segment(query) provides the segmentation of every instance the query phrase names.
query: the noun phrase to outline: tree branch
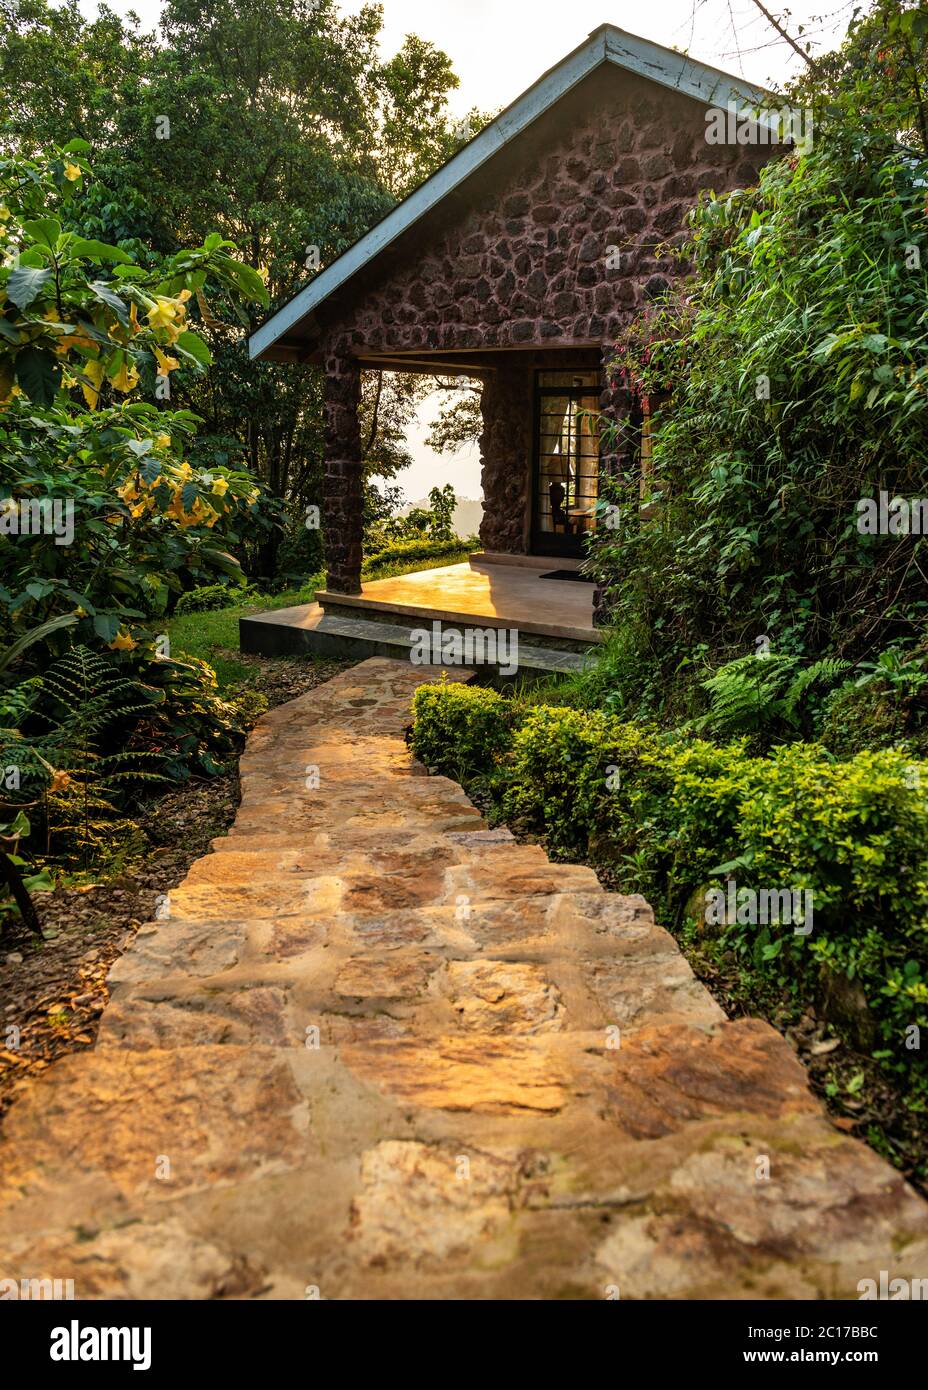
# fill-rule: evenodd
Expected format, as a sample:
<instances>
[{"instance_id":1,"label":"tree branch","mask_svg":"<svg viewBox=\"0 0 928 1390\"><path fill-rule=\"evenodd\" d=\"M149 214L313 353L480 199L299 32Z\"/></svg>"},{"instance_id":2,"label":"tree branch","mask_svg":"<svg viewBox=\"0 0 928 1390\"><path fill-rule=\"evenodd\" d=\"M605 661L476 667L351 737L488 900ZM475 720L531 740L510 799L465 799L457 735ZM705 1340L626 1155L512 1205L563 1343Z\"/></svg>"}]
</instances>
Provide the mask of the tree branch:
<instances>
[{"instance_id":1,"label":"tree branch","mask_svg":"<svg viewBox=\"0 0 928 1390\"><path fill-rule=\"evenodd\" d=\"M369 455L373 447L376 437L378 425L378 416L383 384L383 371L377 371L377 384L372 416L371 428L369 437L364 452L364 458Z\"/></svg>"},{"instance_id":2,"label":"tree branch","mask_svg":"<svg viewBox=\"0 0 928 1390\"><path fill-rule=\"evenodd\" d=\"M760 0L754 0L754 4L761 12L768 22L789 45L807 64L814 73L819 74L820 70L817 64L808 53L803 50L798 42L792 38L782 25L770 12Z\"/></svg>"}]
</instances>

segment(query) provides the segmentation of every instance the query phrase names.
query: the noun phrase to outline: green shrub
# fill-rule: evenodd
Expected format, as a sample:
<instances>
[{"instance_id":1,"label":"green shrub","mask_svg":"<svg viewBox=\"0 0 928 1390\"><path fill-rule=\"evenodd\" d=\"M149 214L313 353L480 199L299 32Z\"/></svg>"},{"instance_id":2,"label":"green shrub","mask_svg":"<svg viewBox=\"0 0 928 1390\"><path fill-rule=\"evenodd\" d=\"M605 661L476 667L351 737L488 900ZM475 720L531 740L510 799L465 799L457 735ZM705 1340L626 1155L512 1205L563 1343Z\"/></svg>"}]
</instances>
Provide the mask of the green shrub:
<instances>
[{"instance_id":1,"label":"green shrub","mask_svg":"<svg viewBox=\"0 0 928 1390\"><path fill-rule=\"evenodd\" d=\"M662 875L664 899L671 922L678 924L694 891L710 882L718 865L736 859L742 850L741 816L743 806L750 803L764 779L765 759L748 757L745 739L719 746L700 738L666 746L662 754L672 786L667 806L662 846L666 866Z\"/></svg>"},{"instance_id":2,"label":"green shrub","mask_svg":"<svg viewBox=\"0 0 928 1390\"><path fill-rule=\"evenodd\" d=\"M848 681L830 694L823 707L818 737L837 756L849 756L863 748L903 746L916 757L928 756L928 672L923 639L918 647L895 646L881 652L876 660L859 663L857 679Z\"/></svg>"},{"instance_id":3,"label":"green shrub","mask_svg":"<svg viewBox=\"0 0 928 1390\"><path fill-rule=\"evenodd\" d=\"M797 744L778 750L765 762L763 788L741 807L740 829L746 866L741 876L750 884L788 884L811 889L814 895L815 929L808 939L782 937L770 945L771 958L788 945L796 955L803 955L807 943L812 959L862 982L873 1012L885 1010L885 992L891 977L904 972L911 959L921 958L913 980L928 980L928 804L919 786L928 770L894 748L878 752L868 749L841 763L827 758L815 744Z\"/></svg>"},{"instance_id":4,"label":"green shrub","mask_svg":"<svg viewBox=\"0 0 928 1390\"><path fill-rule=\"evenodd\" d=\"M415 756L428 766L461 777L488 771L495 760L507 750L511 743L514 706L493 690L450 682L443 678L440 684L422 686L416 691L413 704L414 722L411 744Z\"/></svg>"},{"instance_id":5,"label":"green shrub","mask_svg":"<svg viewBox=\"0 0 928 1390\"><path fill-rule=\"evenodd\" d=\"M231 586L220 583L193 588L181 595L175 607L174 615L178 617L188 613L223 609L246 602L252 597L254 592L251 586Z\"/></svg>"},{"instance_id":6,"label":"green shrub","mask_svg":"<svg viewBox=\"0 0 928 1390\"><path fill-rule=\"evenodd\" d=\"M671 693L678 655L706 643L712 652L737 653L758 634L770 634L777 650L811 658L836 653L854 660L870 651L879 614L882 640L907 636L923 622L925 538L912 537L911 544L858 530L858 502L880 488L905 499L922 496L925 444L928 439L928 368L920 339L928 306L928 225L924 213L927 162L921 150L904 151L890 133L851 121L816 137L814 149L771 160L759 174L758 187L703 199L690 216L690 239L681 249L694 273L675 293L630 324L618 345L614 376L622 369L647 397L665 399L650 421L654 478L661 479L652 508L641 507L639 470L631 460L603 487L604 501L618 506L621 525L599 526L590 538L590 567L604 580L617 627L631 629L645 664ZM918 247L920 269L903 276L899 247ZM624 426L619 451L628 447Z\"/></svg>"},{"instance_id":7,"label":"green shrub","mask_svg":"<svg viewBox=\"0 0 928 1390\"><path fill-rule=\"evenodd\" d=\"M649 820L644 802L652 802L663 790L658 758L648 761L660 748L659 740L639 726L624 724L610 715L561 707L537 706L529 711L514 738L510 780L504 793L504 811L536 830L544 831L552 848L562 853L585 853L591 842L620 844L623 850L634 848L635 833L632 821ZM635 787L634 808L629 805L628 788Z\"/></svg>"}]
</instances>

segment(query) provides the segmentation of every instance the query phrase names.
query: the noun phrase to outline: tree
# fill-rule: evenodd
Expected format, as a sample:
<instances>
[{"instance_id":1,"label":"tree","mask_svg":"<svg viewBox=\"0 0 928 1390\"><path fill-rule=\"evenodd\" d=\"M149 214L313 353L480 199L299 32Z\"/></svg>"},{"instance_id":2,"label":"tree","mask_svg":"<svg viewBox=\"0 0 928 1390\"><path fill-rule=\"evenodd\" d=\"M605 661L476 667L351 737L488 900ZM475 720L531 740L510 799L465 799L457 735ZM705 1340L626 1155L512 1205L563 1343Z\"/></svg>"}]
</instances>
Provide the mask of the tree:
<instances>
[{"instance_id":1,"label":"tree","mask_svg":"<svg viewBox=\"0 0 928 1390\"><path fill-rule=\"evenodd\" d=\"M215 229L240 246L267 286L271 308L276 307L379 220L393 203L452 153L470 131L453 124L446 99L456 82L445 55L411 36L395 59L382 65L377 52L380 8L366 5L356 16L342 17L331 0L173 0L164 6L158 44L104 9L95 21L84 21L74 0L60 10L46 0L0 0L5 42L3 120L16 142L67 141L78 131L90 144L98 178L99 201L84 211L94 219L91 234L107 241L137 237L140 254L167 255ZM249 362L242 338L257 320L253 311L240 321L230 300L208 282L190 310L214 352L210 369L203 378L177 378L175 400L207 422L197 445L201 457L239 455L266 483L297 527L308 503L321 503L322 457L321 390L318 368ZM372 472L389 473L405 461L398 432L412 401L411 386L384 378L375 428L368 428ZM275 573L281 535L273 529L265 533L248 560L263 576ZM375 388L365 388L373 424Z\"/></svg>"},{"instance_id":2,"label":"tree","mask_svg":"<svg viewBox=\"0 0 928 1390\"><path fill-rule=\"evenodd\" d=\"M400 52L384 66L378 76L380 96L379 144L377 161L379 178L396 199L404 197L453 155L459 147L486 123L486 117L474 109L460 122L452 123L447 106L448 95L460 85L446 54L414 35L408 35Z\"/></svg>"},{"instance_id":3,"label":"tree","mask_svg":"<svg viewBox=\"0 0 928 1390\"><path fill-rule=\"evenodd\" d=\"M438 452L454 453L477 440L483 428L481 405L482 386L479 382L472 379L453 379L441 377L434 384L438 390L449 394L440 406L438 416L431 424L426 440L428 446Z\"/></svg>"},{"instance_id":4,"label":"tree","mask_svg":"<svg viewBox=\"0 0 928 1390\"><path fill-rule=\"evenodd\" d=\"M235 246L214 232L199 247L177 253L150 270L138 264L126 248L86 238L70 228L91 178L84 141L76 140L42 160L0 159L0 467L0 535L0 630L23 646L28 626L52 647L66 637L125 651L155 646L149 620L167 612L171 595L183 589L182 576L213 568L227 574L236 567L219 535L235 535L229 524L238 508L254 507L259 495L252 476L234 468L195 469L184 455L198 418L189 411L163 408L152 399L182 366L195 375L211 361L208 346L187 322L187 304L210 278L232 297L267 301L261 277L231 256Z\"/></svg>"},{"instance_id":5,"label":"tree","mask_svg":"<svg viewBox=\"0 0 928 1390\"><path fill-rule=\"evenodd\" d=\"M875 0L866 13L856 10L850 22L846 40L836 51L817 60L813 71L803 74L790 91L795 101L814 107L818 123L841 129L865 124L875 133L896 137L901 144L928 152L928 13L920 0Z\"/></svg>"}]
</instances>

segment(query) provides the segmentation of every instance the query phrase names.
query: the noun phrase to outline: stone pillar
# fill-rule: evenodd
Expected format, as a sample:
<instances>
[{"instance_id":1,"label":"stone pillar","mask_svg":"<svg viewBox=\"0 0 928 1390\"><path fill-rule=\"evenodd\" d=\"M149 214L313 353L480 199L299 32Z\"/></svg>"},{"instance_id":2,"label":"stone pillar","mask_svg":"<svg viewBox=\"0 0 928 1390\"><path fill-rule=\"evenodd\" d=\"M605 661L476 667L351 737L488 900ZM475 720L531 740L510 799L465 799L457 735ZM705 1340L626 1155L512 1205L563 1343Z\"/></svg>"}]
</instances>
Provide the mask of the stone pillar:
<instances>
[{"instance_id":1,"label":"stone pillar","mask_svg":"<svg viewBox=\"0 0 928 1390\"><path fill-rule=\"evenodd\" d=\"M481 399L483 429L480 440L484 510L480 531L481 542L487 552L526 553L529 528L532 410L532 373L518 359L514 361L499 353L493 370L486 374Z\"/></svg>"},{"instance_id":2,"label":"stone pillar","mask_svg":"<svg viewBox=\"0 0 928 1390\"><path fill-rule=\"evenodd\" d=\"M326 358L324 392L325 446L324 459L324 534L327 571L327 589L333 592L356 594L361 592L362 537L363 531L363 494L360 431L359 427L360 369L356 360L350 357L333 355Z\"/></svg>"},{"instance_id":3,"label":"stone pillar","mask_svg":"<svg viewBox=\"0 0 928 1390\"><path fill-rule=\"evenodd\" d=\"M604 427L609 431L602 442L600 454L600 497L607 502L628 504L628 485L635 473L637 448L632 417L633 395L617 369L611 366L616 351L608 344L603 350L600 405ZM610 615L605 590L598 584L594 592L593 611L594 626L608 626ZM607 533L612 542L621 537L621 523L619 529ZM605 529L605 519L598 524Z\"/></svg>"}]
</instances>

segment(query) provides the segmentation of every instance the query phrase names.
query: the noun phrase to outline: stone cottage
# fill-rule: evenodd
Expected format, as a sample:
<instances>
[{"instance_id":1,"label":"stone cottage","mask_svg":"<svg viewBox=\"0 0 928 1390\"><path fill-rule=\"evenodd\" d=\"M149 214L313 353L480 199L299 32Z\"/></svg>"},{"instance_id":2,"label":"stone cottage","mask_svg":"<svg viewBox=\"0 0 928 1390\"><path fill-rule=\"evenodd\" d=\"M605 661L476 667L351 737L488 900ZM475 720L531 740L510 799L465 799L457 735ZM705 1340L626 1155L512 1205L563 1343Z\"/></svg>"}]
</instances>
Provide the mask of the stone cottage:
<instances>
[{"instance_id":1,"label":"stone cottage","mask_svg":"<svg viewBox=\"0 0 928 1390\"><path fill-rule=\"evenodd\" d=\"M326 436L324 523L329 595L361 593L362 479L358 410L361 372L366 369L464 374L482 381L482 475L485 509L481 534L486 560L541 556L578 557L587 531L595 526L599 474L606 468L635 466L635 458L601 457L595 414L628 423L636 407L630 393L611 384L604 370L618 334L648 300L662 293L673 270L660 246L680 239L688 210L704 188L720 192L752 184L769 150L757 144L713 143L706 138L712 113L732 108L743 121L769 95L729 74L604 24L255 332L249 341L252 358L321 363L325 372ZM622 453L634 454L640 430L622 430Z\"/></svg>"}]
</instances>

